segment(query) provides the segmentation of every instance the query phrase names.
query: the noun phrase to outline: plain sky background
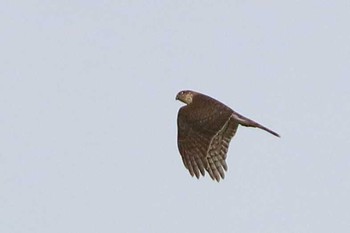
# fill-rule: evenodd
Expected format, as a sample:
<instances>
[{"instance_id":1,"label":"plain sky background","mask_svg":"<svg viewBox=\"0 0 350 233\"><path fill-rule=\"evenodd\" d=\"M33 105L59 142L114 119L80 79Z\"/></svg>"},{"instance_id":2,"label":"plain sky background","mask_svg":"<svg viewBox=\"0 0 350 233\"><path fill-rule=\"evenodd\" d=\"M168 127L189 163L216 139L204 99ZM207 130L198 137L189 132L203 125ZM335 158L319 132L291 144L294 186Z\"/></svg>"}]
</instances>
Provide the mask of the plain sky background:
<instances>
[{"instance_id":1,"label":"plain sky background","mask_svg":"<svg viewBox=\"0 0 350 233\"><path fill-rule=\"evenodd\" d=\"M0 233L123 232L139 233L218 232L280 232L350 232L350 1L245 1L40 1L12 1L2 0L0 6ZM193 89L215 97L242 114L280 133L282 138L277 138L261 130L241 127L229 146L228 161L229 170L224 181L214 182L207 176L198 180L191 177L183 165L176 144L176 119L181 103L174 100L177 92L184 89Z\"/></svg>"}]
</instances>

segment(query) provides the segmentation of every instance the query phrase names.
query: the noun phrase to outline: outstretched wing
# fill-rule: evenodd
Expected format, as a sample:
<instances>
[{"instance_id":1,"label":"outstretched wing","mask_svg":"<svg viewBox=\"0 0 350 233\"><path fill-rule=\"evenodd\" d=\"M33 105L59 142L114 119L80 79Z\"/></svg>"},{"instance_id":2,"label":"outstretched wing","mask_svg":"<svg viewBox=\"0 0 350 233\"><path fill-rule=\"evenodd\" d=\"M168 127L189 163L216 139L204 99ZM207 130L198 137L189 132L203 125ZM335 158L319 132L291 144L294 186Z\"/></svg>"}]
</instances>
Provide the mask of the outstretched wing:
<instances>
[{"instance_id":1,"label":"outstretched wing","mask_svg":"<svg viewBox=\"0 0 350 233\"><path fill-rule=\"evenodd\" d=\"M178 148L183 160L184 165L189 171L192 176L196 175L197 178L199 178L201 173L203 177L205 174L205 170L208 166L208 162L206 158L207 149L211 139L209 135L203 134L194 130L190 123L189 124L183 114L179 110L178 119Z\"/></svg>"},{"instance_id":2,"label":"outstretched wing","mask_svg":"<svg viewBox=\"0 0 350 233\"><path fill-rule=\"evenodd\" d=\"M202 175L204 176L206 169L212 179L218 181L225 176L224 171L227 171L227 165L225 161L229 143L237 130L238 124L231 116L232 114L232 110L220 103L212 99L203 99L203 101L198 101L198 98L196 104L182 107L179 111L178 116L178 147L185 166L193 177L194 174L198 178Z\"/></svg>"},{"instance_id":3,"label":"outstretched wing","mask_svg":"<svg viewBox=\"0 0 350 233\"><path fill-rule=\"evenodd\" d=\"M220 180L220 176L223 180L225 176L224 171L227 171L227 167L226 160L229 144L232 138L236 133L238 126L238 124L231 116L224 125L211 140L207 153L207 158L209 162L208 172L213 180L214 178L218 181Z\"/></svg>"}]
</instances>

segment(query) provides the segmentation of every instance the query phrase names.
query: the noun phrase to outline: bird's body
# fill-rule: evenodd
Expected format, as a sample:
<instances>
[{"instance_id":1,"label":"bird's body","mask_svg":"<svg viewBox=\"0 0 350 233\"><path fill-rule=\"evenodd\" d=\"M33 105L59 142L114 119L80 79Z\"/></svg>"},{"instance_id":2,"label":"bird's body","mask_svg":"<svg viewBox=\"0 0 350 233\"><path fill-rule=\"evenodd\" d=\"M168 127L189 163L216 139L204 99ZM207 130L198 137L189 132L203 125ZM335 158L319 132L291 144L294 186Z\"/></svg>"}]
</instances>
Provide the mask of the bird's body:
<instances>
[{"instance_id":1,"label":"bird's body","mask_svg":"<svg viewBox=\"0 0 350 233\"><path fill-rule=\"evenodd\" d=\"M206 170L212 179L218 181L225 176L225 171L227 171L226 157L230 141L235 134L239 125L260 128L274 135L279 137L279 135L271 130L237 113L222 103L210 97L200 93L192 91L180 91L175 98L187 104L179 109L177 122L178 128L178 148L183 160L185 166L193 177L195 174L197 178L205 175Z\"/></svg>"}]
</instances>

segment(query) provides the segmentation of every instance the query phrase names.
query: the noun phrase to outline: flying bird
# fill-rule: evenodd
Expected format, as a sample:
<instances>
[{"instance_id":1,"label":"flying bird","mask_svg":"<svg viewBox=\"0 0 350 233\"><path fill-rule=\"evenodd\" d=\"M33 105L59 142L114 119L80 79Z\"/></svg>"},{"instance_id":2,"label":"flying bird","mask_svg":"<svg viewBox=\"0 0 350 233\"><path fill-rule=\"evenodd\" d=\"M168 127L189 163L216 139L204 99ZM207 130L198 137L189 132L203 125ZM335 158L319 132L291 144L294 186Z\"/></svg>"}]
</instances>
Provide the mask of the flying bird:
<instances>
[{"instance_id":1,"label":"flying bird","mask_svg":"<svg viewBox=\"0 0 350 233\"><path fill-rule=\"evenodd\" d=\"M275 136L280 137L277 133L256 122L241 115L222 103L209 96L190 90L184 90L177 94L176 99L186 104L179 109L177 121L178 131L178 148L182 158L184 165L192 176L200 177L205 175L206 170L211 178L219 182L221 177L223 180L228 167L226 161L227 153L230 141L235 134L239 125L259 128L268 132Z\"/></svg>"}]
</instances>

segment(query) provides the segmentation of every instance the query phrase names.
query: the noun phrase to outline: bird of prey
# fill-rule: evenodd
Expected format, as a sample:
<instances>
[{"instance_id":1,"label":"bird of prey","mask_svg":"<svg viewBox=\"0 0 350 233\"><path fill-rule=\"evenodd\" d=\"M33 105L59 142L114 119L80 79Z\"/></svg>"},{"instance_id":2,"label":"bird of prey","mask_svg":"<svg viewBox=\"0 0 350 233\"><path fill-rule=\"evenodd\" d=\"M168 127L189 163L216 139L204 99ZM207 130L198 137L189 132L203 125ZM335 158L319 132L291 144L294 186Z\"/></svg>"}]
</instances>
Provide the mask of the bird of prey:
<instances>
[{"instance_id":1,"label":"bird of prey","mask_svg":"<svg viewBox=\"0 0 350 233\"><path fill-rule=\"evenodd\" d=\"M192 176L200 177L205 175L206 170L211 178L219 182L220 178L224 179L225 175L224 171L227 171L226 157L230 141L235 134L239 125L250 127L254 127L262 129L278 137L280 137L277 133L265 127L260 124L241 115L217 100L206 95L190 90L184 90L177 94L176 99L187 104L179 109L177 121L178 131L178 148L182 158L184 165Z\"/></svg>"}]
</instances>

